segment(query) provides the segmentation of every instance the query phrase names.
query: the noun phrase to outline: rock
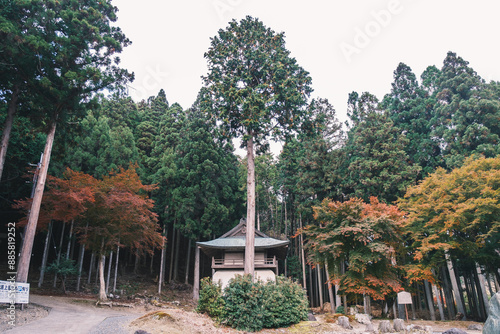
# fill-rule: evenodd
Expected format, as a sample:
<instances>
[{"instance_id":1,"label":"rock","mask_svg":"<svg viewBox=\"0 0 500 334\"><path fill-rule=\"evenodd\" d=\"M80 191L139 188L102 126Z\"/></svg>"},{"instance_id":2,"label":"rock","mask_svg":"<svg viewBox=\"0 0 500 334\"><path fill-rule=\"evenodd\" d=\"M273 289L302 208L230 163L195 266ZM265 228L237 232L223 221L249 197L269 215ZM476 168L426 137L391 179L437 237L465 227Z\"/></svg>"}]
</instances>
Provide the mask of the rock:
<instances>
[{"instance_id":1,"label":"rock","mask_svg":"<svg viewBox=\"0 0 500 334\"><path fill-rule=\"evenodd\" d=\"M349 323L349 318L345 316L340 316L337 321L337 324L343 328L346 329L352 329L352 327Z\"/></svg>"},{"instance_id":2,"label":"rock","mask_svg":"<svg viewBox=\"0 0 500 334\"><path fill-rule=\"evenodd\" d=\"M369 324L366 324L365 332L375 332L375 331L374 327L372 323L367 323Z\"/></svg>"},{"instance_id":3,"label":"rock","mask_svg":"<svg viewBox=\"0 0 500 334\"><path fill-rule=\"evenodd\" d=\"M475 330L482 331L483 329L483 327L479 324L472 324L470 325L469 325L467 329L470 330Z\"/></svg>"},{"instance_id":4,"label":"rock","mask_svg":"<svg viewBox=\"0 0 500 334\"><path fill-rule=\"evenodd\" d=\"M366 314L357 313L356 315L355 313L355 320L359 323L363 324L367 324L371 323L370 316Z\"/></svg>"},{"instance_id":5,"label":"rock","mask_svg":"<svg viewBox=\"0 0 500 334\"><path fill-rule=\"evenodd\" d=\"M142 330L137 330L133 333L136 334L150 334L146 331Z\"/></svg>"},{"instance_id":6,"label":"rock","mask_svg":"<svg viewBox=\"0 0 500 334\"><path fill-rule=\"evenodd\" d=\"M317 320L313 314L314 313L309 312L311 313L308 313L308 321L317 321Z\"/></svg>"},{"instance_id":7,"label":"rock","mask_svg":"<svg viewBox=\"0 0 500 334\"><path fill-rule=\"evenodd\" d=\"M392 328L391 324L389 320L383 320L379 322L379 328L378 328L380 333L389 333L393 331L393 326Z\"/></svg>"},{"instance_id":8,"label":"rock","mask_svg":"<svg viewBox=\"0 0 500 334\"><path fill-rule=\"evenodd\" d=\"M411 324L407 326L406 327L406 333L417 334L433 333L433 331L432 326L425 326L425 327L418 325Z\"/></svg>"},{"instance_id":9,"label":"rock","mask_svg":"<svg viewBox=\"0 0 500 334\"><path fill-rule=\"evenodd\" d=\"M468 333L463 330L456 328L452 328L442 333L443 334L466 334Z\"/></svg>"},{"instance_id":10,"label":"rock","mask_svg":"<svg viewBox=\"0 0 500 334\"><path fill-rule=\"evenodd\" d=\"M495 334L500 333L500 292L498 292L493 296L491 297L489 305L489 315L484 325L483 330L483 334Z\"/></svg>"},{"instance_id":11,"label":"rock","mask_svg":"<svg viewBox=\"0 0 500 334\"><path fill-rule=\"evenodd\" d=\"M397 332L404 331L405 329L404 320L402 319L394 319L394 330Z\"/></svg>"}]
</instances>

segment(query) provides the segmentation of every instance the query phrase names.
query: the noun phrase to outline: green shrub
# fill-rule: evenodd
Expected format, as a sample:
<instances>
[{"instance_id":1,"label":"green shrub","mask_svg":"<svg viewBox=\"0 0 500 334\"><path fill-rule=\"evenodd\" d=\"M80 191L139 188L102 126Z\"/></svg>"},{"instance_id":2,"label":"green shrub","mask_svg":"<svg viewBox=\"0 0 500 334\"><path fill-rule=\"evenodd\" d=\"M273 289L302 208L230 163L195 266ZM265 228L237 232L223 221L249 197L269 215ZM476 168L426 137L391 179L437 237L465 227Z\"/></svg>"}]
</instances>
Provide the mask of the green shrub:
<instances>
[{"instance_id":1,"label":"green shrub","mask_svg":"<svg viewBox=\"0 0 500 334\"><path fill-rule=\"evenodd\" d=\"M251 331L257 331L263 328L263 319L264 315L263 304L263 296L264 288L261 282L252 283L251 275L237 276L229 281L229 285L225 288L223 297L225 302L224 323L238 330Z\"/></svg>"},{"instance_id":2,"label":"green shrub","mask_svg":"<svg viewBox=\"0 0 500 334\"><path fill-rule=\"evenodd\" d=\"M270 281L266 283L259 281L252 283L251 276L247 275L243 276L238 275L230 280L229 284L224 290L224 294L223 298L225 302L223 322L227 325L239 330L250 331L258 331L264 328L273 328L286 327L307 319L308 309L308 303L306 295L300 286L289 279L282 277L277 277L276 282Z\"/></svg>"},{"instance_id":3,"label":"green shrub","mask_svg":"<svg viewBox=\"0 0 500 334\"><path fill-rule=\"evenodd\" d=\"M217 321L239 330L250 331L258 331L264 328L273 328L286 327L307 319L308 311L308 300L301 286L284 277L277 277L276 282L270 281L266 283L261 281L253 282L250 275L238 275L230 281L223 294L219 284L215 284L208 278L201 279L200 295L196 311L206 313Z\"/></svg>"},{"instance_id":4,"label":"green shrub","mask_svg":"<svg viewBox=\"0 0 500 334\"><path fill-rule=\"evenodd\" d=\"M344 314L345 313L344 311L344 307L342 306L338 306L336 309L336 313Z\"/></svg>"},{"instance_id":5,"label":"green shrub","mask_svg":"<svg viewBox=\"0 0 500 334\"><path fill-rule=\"evenodd\" d=\"M213 283L209 277L201 279L200 286L200 292L199 296L198 305L196 311L200 313L205 313L216 320L219 320L223 316L225 303L222 297L221 285Z\"/></svg>"},{"instance_id":6,"label":"green shrub","mask_svg":"<svg viewBox=\"0 0 500 334\"><path fill-rule=\"evenodd\" d=\"M264 316L264 328L272 328L287 327L291 325L307 319L308 313L308 302L304 291L301 286L289 279L284 277L276 277L276 282L268 282L264 287L264 296L263 300Z\"/></svg>"}]
</instances>

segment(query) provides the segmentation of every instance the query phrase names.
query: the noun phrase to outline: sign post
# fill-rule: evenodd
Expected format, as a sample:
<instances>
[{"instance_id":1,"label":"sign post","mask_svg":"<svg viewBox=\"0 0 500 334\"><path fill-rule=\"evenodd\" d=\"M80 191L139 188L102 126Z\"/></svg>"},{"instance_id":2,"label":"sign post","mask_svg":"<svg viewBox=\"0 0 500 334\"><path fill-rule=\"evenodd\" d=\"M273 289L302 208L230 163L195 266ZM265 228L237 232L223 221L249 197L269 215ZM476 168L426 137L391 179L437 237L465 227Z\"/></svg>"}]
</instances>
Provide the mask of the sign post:
<instances>
[{"instance_id":1,"label":"sign post","mask_svg":"<svg viewBox=\"0 0 500 334\"><path fill-rule=\"evenodd\" d=\"M409 292L402 291L400 292L399 292L397 296L398 298L398 304L404 304L405 306L406 319L408 323L408 315L407 308L407 304L412 304L412 300L411 295Z\"/></svg>"},{"instance_id":2,"label":"sign post","mask_svg":"<svg viewBox=\"0 0 500 334\"><path fill-rule=\"evenodd\" d=\"M29 283L25 283L6 281L0 280L0 303L19 304L25 304L29 303L29 293L30 285Z\"/></svg>"}]
</instances>

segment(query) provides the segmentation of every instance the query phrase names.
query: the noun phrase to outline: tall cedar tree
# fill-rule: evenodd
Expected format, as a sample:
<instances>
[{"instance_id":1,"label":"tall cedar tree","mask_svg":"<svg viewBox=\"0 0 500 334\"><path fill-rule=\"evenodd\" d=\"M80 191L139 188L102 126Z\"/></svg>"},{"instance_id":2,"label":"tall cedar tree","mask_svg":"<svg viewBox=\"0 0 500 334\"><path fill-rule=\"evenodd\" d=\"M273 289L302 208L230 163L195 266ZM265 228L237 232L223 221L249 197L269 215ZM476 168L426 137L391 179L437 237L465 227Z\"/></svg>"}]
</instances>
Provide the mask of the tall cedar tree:
<instances>
[{"instance_id":1,"label":"tall cedar tree","mask_svg":"<svg viewBox=\"0 0 500 334\"><path fill-rule=\"evenodd\" d=\"M467 61L452 52L448 52L436 82L437 89L433 125L434 129L433 135L440 139L440 144L443 148L443 157L449 170L461 166L465 158L474 153L483 155L487 157L493 157L499 154L500 128L498 120L500 116L500 104L498 86L493 83L488 84L469 66Z\"/></svg>"},{"instance_id":2,"label":"tall cedar tree","mask_svg":"<svg viewBox=\"0 0 500 334\"><path fill-rule=\"evenodd\" d=\"M405 228L412 244L410 249L416 260L422 262L429 268L435 267L444 261L444 251L449 250L450 255L463 259L470 259L486 267L489 271L498 275L497 269L500 265L498 254L500 250L500 224L498 220L500 213L500 157L492 158L466 159L463 166L448 172L441 168L427 177L419 184L409 188L404 198L399 201L399 207L409 213Z\"/></svg>"},{"instance_id":3,"label":"tall cedar tree","mask_svg":"<svg viewBox=\"0 0 500 334\"><path fill-rule=\"evenodd\" d=\"M31 208L17 271L17 281L23 282L27 281L33 242L49 164L57 124L64 124L65 120L75 117L91 99L94 93L102 89L122 85L134 77L119 67L119 58L114 56L130 43L118 27L110 25L116 20L117 8L111 5L110 1L87 0L83 1L68 0L54 1L36 1L22 2L17 8L25 11L23 29L16 29L6 32L9 38L19 40L21 45L27 47L29 54L36 54L36 73L23 78L29 93L30 102L44 111L43 115L47 126L47 138L42 162ZM11 65L21 71L22 64L15 62ZM14 20L19 17L14 15Z\"/></svg>"},{"instance_id":4,"label":"tall cedar tree","mask_svg":"<svg viewBox=\"0 0 500 334\"><path fill-rule=\"evenodd\" d=\"M343 149L344 159L344 167L341 171L345 176L342 182L343 193L348 196L363 198L366 202L372 196L378 196L380 200L387 202L395 201L399 196L403 196L407 187L415 183L421 168L415 163L411 163L404 149L408 142L406 137L393 123L388 117L386 112L380 109L377 98L368 93L363 93L360 98L357 93L351 93L349 97L349 116L353 127L349 130L347 142Z\"/></svg>"},{"instance_id":5,"label":"tall cedar tree","mask_svg":"<svg viewBox=\"0 0 500 334\"><path fill-rule=\"evenodd\" d=\"M237 158L232 153L233 148L229 145L225 146L215 140L211 132L213 128L207 120L207 115L194 108L186 112L186 119L181 131L183 135L175 149L176 183L170 186L172 194L172 209L174 218L177 223L177 227L188 239L197 240L222 233L230 228L239 220L242 209L241 201L242 197L238 187L238 179Z\"/></svg>"},{"instance_id":6,"label":"tall cedar tree","mask_svg":"<svg viewBox=\"0 0 500 334\"><path fill-rule=\"evenodd\" d=\"M434 113L435 98L427 93L425 89L420 86L415 75L412 71L410 67L403 63L400 63L394 73L394 81L392 84L391 92L385 96L382 105L387 109L389 117L393 122L394 126L398 128L408 139L404 148L410 162L418 164L422 169L422 173L421 177L424 177L435 170L435 168L441 164L439 142L433 139L431 133L433 128L431 122Z\"/></svg>"},{"instance_id":7,"label":"tall cedar tree","mask_svg":"<svg viewBox=\"0 0 500 334\"><path fill-rule=\"evenodd\" d=\"M312 90L310 86L311 82L308 72L301 68L285 47L284 33L277 34L257 19L248 16L238 23L234 19L225 30L219 30L218 35L211 39L211 46L204 56L208 61L209 74L203 78L214 105L211 116L219 121L225 134L230 137L242 136L247 150L247 225L245 259L245 273L254 274L255 189L254 146L266 146L268 138L281 138L299 125L305 113L306 98Z\"/></svg>"},{"instance_id":8,"label":"tall cedar tree","mask_svg":"<svg viewBox=\"0 0 500 334\"><path fill-rule=\"evenodd\" d=\"M332 201L325 199L320 206L314 208L314 217L320 225L309 225L298 231L306 237L306 242L304 246L308 252L308 258L313 263L328 263L332 283L339 285L342 294L366 294L375 299L384 299L386 295L392 294L402 289L400 280L398 276L399 271L395 261L401 242L402 223L404 213L395 206L381 203L373 196L369 203L365 203L360 199L354 198L344 202ZM344 262L347 268L343 274L340 269Z\"/></svg>"}]
</instances>

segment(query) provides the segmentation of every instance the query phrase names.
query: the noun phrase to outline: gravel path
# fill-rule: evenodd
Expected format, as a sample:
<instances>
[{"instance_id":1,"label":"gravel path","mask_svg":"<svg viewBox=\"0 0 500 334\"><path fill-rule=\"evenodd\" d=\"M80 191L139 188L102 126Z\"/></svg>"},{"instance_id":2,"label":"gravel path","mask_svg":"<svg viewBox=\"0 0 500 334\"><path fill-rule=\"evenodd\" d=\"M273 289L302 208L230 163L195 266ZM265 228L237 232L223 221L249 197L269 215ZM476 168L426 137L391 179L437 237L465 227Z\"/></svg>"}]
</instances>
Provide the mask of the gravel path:
<instances>
[{"instance_id":1,"label":"gravel path","mask_svg":"<svg viewBox=\"0 0 500 334\"><path fill-rule=\"evenodd\" d=\"M111 317L107 318L98 325L90 330L88 333L91 334L129 334L131 331L126 329L129 323L137 318L137 316L117 316L115 317Z\"/></svg>"}]
</instances>

